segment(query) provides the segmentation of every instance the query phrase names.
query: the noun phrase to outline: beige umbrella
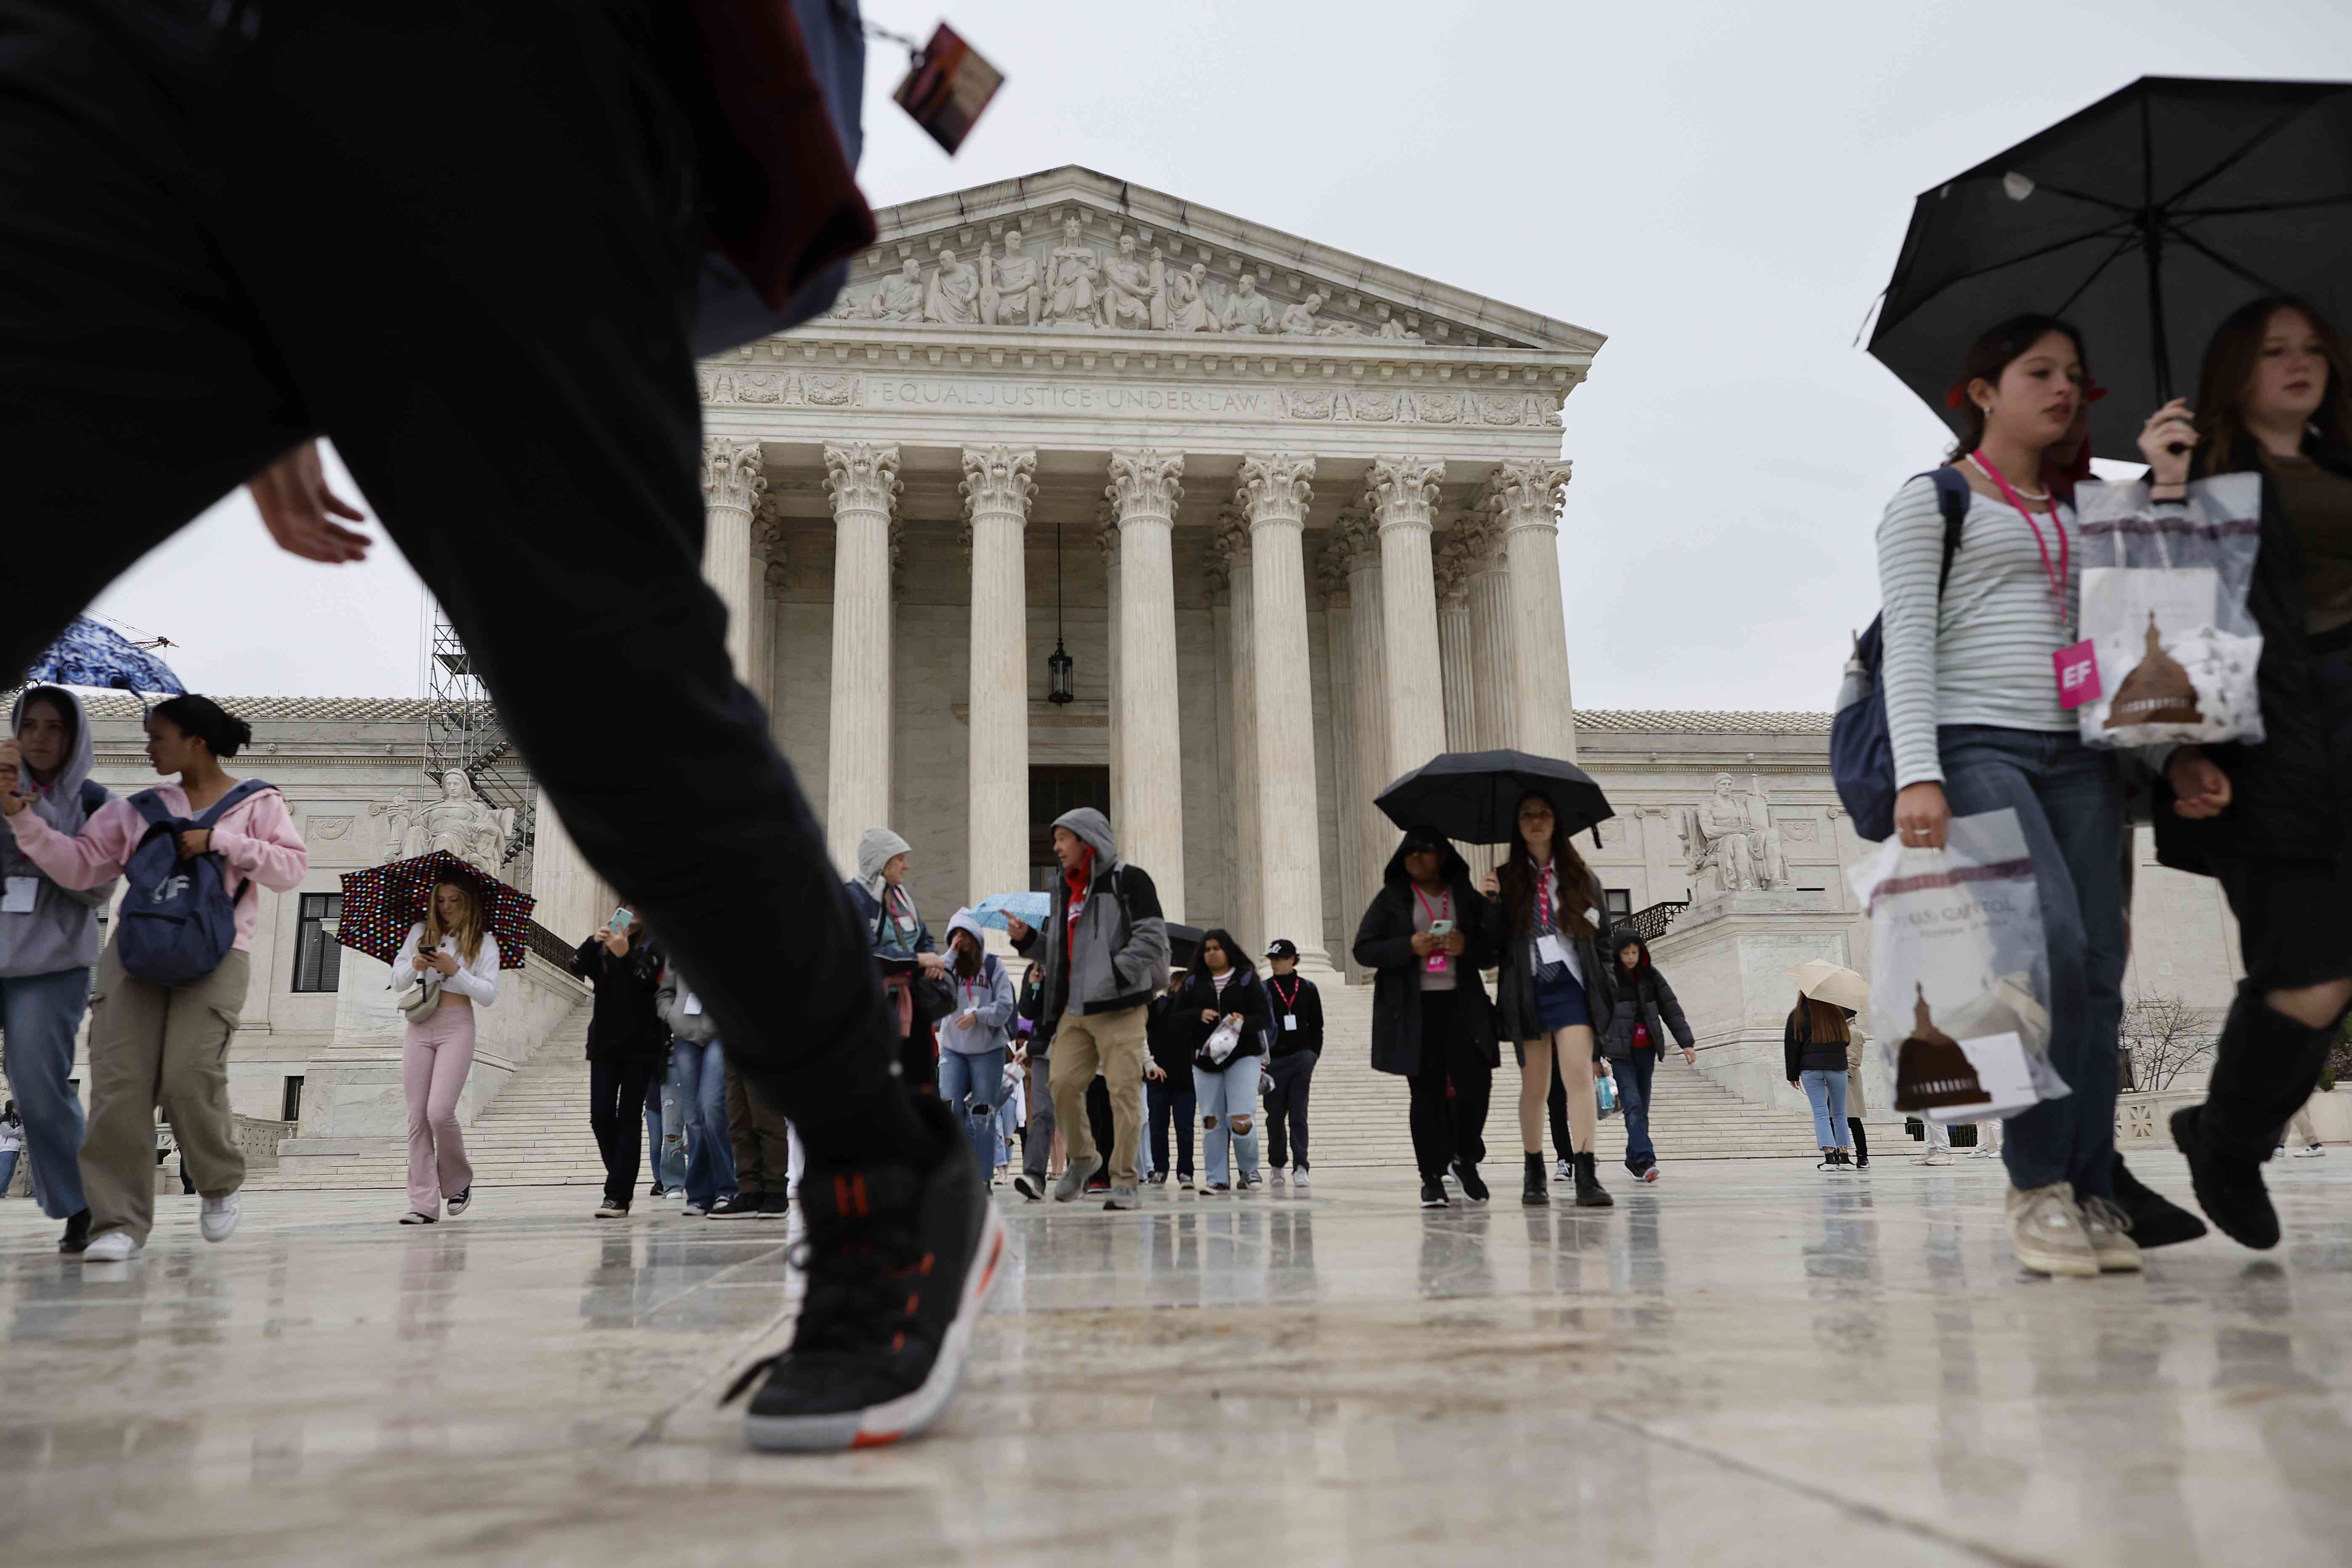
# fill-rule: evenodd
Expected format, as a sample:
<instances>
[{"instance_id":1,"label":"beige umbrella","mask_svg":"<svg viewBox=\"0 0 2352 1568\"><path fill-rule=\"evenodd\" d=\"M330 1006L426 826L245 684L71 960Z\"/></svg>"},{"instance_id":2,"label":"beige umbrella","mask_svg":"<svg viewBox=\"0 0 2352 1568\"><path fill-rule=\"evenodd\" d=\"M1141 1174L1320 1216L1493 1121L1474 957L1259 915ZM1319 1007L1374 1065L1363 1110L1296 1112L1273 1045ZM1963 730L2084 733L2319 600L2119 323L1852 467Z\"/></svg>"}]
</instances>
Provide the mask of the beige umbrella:
<instances>
[{"instance_id":1,"label":"beige umbrella","mask_svg":"<svg viewBox=\"0 0 2352 1568\"><path fill-rule=\"evenodd\" d=\"M1868 982L1853 970L1816 958L1784 971L1788 977L1796 984L1801 994L1858 1013L1866 1013L1869 1004Z\"/></svg>"}]
</instances>

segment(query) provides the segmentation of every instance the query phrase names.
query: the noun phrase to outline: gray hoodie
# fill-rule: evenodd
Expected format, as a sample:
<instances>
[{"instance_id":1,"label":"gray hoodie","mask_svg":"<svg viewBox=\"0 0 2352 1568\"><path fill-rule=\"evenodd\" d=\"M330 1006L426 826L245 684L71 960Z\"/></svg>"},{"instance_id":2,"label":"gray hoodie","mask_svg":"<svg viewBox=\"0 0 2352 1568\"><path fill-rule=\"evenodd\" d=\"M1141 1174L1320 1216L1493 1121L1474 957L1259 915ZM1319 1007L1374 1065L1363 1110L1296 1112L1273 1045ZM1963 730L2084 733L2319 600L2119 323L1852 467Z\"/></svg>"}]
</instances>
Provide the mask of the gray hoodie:
<instances>
[{"instance_id":1,"label":"gray hoodie","mask_svg":"<svg viewBox=\"0 0 2352 1568\"><path fill-rule=\"evenodd\" d=\"M1048 929L1036 932L1018 950L1042 965L1043 1010L1037 1027L1042 1034L1067 1010L1083 1015L1107 1013L1143 1005L1168 983L1171 950L1157 890L1146 871L1118 859L1116 840L1103 814L1091 807L1078 807L1055 819L1054 826L1067 828L1095 850L1086 898L1075 921L1068 919L1071 895L1066 876L1055 877Z\"/></svg>"},{"instance_id":2,"label":"gray hoodie","mask_svg":"<svg viewBox=\"0 0 2352 1568\"><path fill-rule=\"evenodd\" d=\"M718 1026L712 1016L702 1008L690 985L686 983L674 963L666 960L656 998L656 1012L676 1040L696 1045L707 1044L718 1037ZM689 999L697 1000L697 1010L690 1013L686 1010Z\"/></svg>"},{"instance_id":3,"label":"gray hoodie","mask_svg":"<svg viewBox=\"0 0 2352 1568\"><path fill-rule=\"evenodd\" d=\"M82 891L64 889L46 875L16 846L12 835L0 831L0 872L13 887L22 879L32 879L33 908L27 912L0 913L0 977L24 977L53 973L94 965L100 951L98 913L106 908L121 879ZM89 720L78 695L61 688L36 686L20 694L10 715L8 735L16 734L26 700L37 695L49 696L71 706L75 731L73 745L56 779L45 786L35 785L26 768L21 784L37 793L30 808L60 834L78 835L93 809L112 797L95 784L84 789L95 760Z\"/></svg>"},{"instance_id":4,"label":"gray hoodie","mask_svg":"<svg viewBox=\"0 0 2352 1568\"><path fill-rule=\"evenodd\" d=\"M934 1028L940 1048L961 1055L977 1055L1009 1047L1017 996L1011 975L998 958L986 951L984 932L969 909L957 910L948 925L950 940L957 930L967 931L982 950L977 973L968 982L957 972L950 950L949 966L942 978L955 993L958 1012L940 1020ZM973 1012L973 1023L969 1029L958 1026L958 1016L966 1010Z\"/></svg>"}]
</instances>

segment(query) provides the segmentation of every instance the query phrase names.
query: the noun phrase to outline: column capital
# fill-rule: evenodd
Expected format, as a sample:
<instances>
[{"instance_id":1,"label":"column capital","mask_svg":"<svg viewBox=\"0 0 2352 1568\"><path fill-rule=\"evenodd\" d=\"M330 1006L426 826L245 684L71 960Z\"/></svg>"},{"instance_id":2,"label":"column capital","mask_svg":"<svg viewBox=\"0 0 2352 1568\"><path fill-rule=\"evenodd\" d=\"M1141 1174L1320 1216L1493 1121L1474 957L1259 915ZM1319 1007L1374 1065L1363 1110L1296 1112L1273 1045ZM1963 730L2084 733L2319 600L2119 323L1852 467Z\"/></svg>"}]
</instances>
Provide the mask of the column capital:
<instances>
[{"instance_id":1,"label":"column capital","mask_svg":"<svg viewBox=\"0 0 2352 1568\"><path fill-rule=\"evenodd\" d=\"M1183 492L1180 481L1184 467L1183 454L1151 448L1114 451L1109 458L1109 481L1104 496L1115 505L1119 525L1154 521L1165 526L1171 522L1173 511Z\"/></svg>"},{"instance_id":2,"label":"column capital","mask_svg":"<svg viewBox=\"0 0 2352 1568\"><path fill-rule=\"evenodd\" d=\"M898 477L900 449L896 443L853 442L825 445L823 455L826 467L825 487L837 514L851 510L895 512L897 499L903 488Z\"/></svg>"},{"instance_id":3,"label":"column capital","mask_svg":"<svg viewBox=\"0 0 2352 1568\"><path fill-rule=\"evenodd\" d=\"M1507 563L1507 528L1497 514L1479 502L1475 502L1455 521L1450 532L1458 541L1468 576L1503 569Z\"/></svg>"},{"instance_id":4,"label":"column capital","mask_svg":"<svg viewBox=\"0 0 2352 1568\"><path fill-rule=\"evenodd\" d=\"M1238 504L1230 501L1220 507L1217 521L1212 532L1206 568L1212 586L1221 590L1228 586L1234 573L1249 571L1252 564L1252 543L1247 515Z\"/></svg>"},{"instance_id":5,"label":"column capital","mask_svg":"<svg viewBox=\"0 0 2352 1568\"><path fill-rule=\"evenodd\" d=\"M781 549L769 558L763 574L762 587L765 597L772 601L781 602L784 598L786 579L786 566Z\"/></svg>"},{"instance_id":6,"label":"column capital","mask_svg":"<svg viewBox=\"0 0 2352 1568\"><path fill-rule=\"evenodd\" d=\"M1034 448L999 445L962 448L961 462L964 476L958 491L964 500L966 521L982 513L1011 516L1025 523L1028 507L1036 489L1034 479L1036 454Z\"/></svg>"},{"instance_id":7,"label":"column capital","mask_svg":"<svg viewBox=\"0 0 2352 1568\"><path fill-rule=\"evenodd\" d=\"M1111 501L1107 499L1098 505L1094 521L1095 527L1094 538L1099 552L1106 561L1115 560L1118 550L1119 539L1117 510Z\"/></svg>"},{"instance_id":8,"label":"column capital","mask_svg":"<svg viewBox=\"0 0 2352 1568\"><path fill-rule=\"evenodd\" d=\"M1435 594L1442 605L1460 606L1467 605L1470 574L1475 563L1473 542L1459 525L1434 537L1433 561Z\"/></svg>"},{"instance_id":9,"label":"column capital","mask_svg":"<svg viewBox=\"0 0 2352 1568\"><path fill-rule=\"evenodd\" d=\"M1318 555L1315 571L1327 604L1332 607L1348 607L1351 602L1350 578L1355 545L1345 533L1337 531Z\"/></svg>"},{"instance_id":10,"label":"column capital","mask_svg":"<svg viewBox=\"0 0 2352 1568\"><path fill-rule=\"evenodd\" d=\"M1374 459L1368 472L1363 503L1381 533L1394 528L1412 528L1426 533L1432 527L1433 511L1444 469L1442 461L1416 457L1382 457Z\"/></svg>"},{"instance_id":11,"label":"column capital","mask_svg":"<svg viewBox=\"0 0 2352 1568\"><path fill-rule=\"evenodd\" d=\"M1566 460L1536 460L1501 462L1480 489L1476 509L1492 516L1505 534L1530 526L1557 531L1557 517L1573 466Z\"/></svg>"},{"instance_id":12,"label":"column capital","mask_svg":"<svg viewBox=\"0 0 2352 1568\"><path fill-rule=\"evenodd\" d=\"M761 446L756 441L739 443L719 439L704 442L701 478L707 506L732 508L749 513L758 506L766 489Z\"/></svg>"},{"instance_id":13,"label":"column capital","mask_svg":"<svg viewBox=\"0 0 2352 1568\"><path fill-rule=\"evenodd\" d=\"M1297 456L1286 452L1245 454L1240 461L1234 500L1250 529L1278 525L1302 527L1317 469L1313 456Z\"/></svg>"}]
</instances>

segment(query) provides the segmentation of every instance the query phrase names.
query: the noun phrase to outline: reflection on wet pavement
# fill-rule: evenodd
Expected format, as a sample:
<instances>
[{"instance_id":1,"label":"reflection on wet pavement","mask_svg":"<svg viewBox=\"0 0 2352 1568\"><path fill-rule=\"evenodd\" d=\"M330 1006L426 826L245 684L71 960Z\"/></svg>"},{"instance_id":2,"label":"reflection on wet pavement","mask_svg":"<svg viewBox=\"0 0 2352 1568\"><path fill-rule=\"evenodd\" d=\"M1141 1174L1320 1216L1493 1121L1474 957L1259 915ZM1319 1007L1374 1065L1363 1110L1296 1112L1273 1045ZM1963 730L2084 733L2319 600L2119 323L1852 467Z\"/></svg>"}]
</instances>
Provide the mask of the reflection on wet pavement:
<instances>
[{"instance_id":1,"label":"reflection on wet pavement","mask_svg":"<svg viewBox=\"0 0 2352 1568\"><path fill-rule=\"evenodd\" d=\"M2344 1392L2352 1355L2352 1170L2276 1173L2289 1245L2261 1257L2214 1239L2154 1255L2147 1277L2053 1282L2021 1275L2002 1247L1998 1171L1897 1167L1828 1180L1796 1162L1687 1163L1608 1210L1416 1207L1412 1181L1391 1173L1319 1171L1314 1199L1152 1197L1137 1215L1008 1201L1017 1254L945 1425L908 1447L810 1460L749 1454L715 1399L732 1369L775 1346L789 1321L786 1226L689 1220L656 1203L625 1222L595 1222L585 1188L489 1192L463 1221L402 1229L398 1194L256 1193L237 1237L215 1247L194 1238L194 1200L163 1199L148 1256L126 1266L67 1263L29 1204L0 1204L0 1536L6 1562L586 1562L1029 1563L2340 1563L2352 1560L2352 1447ZM2144 1173L2185 1199L2176 1159Z\"/></svg>"}]
</instances>

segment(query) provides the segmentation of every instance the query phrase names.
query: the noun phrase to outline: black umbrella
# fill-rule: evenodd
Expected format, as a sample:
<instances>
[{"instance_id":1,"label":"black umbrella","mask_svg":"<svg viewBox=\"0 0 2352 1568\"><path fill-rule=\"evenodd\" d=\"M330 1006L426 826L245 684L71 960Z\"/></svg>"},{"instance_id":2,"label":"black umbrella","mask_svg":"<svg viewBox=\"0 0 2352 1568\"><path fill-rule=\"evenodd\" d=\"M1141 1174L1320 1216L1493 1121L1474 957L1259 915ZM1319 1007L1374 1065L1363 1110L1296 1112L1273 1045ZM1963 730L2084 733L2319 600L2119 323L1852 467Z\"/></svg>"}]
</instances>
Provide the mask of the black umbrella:
<instances>
[{"instance_id":1,"label":"black umbrella","mask_svg":"<svg viewBox=\"0 0 2352 1568\"><path fill-rule=\"evenodd\" d=\"M2092 409L2092 450L2101 457L2137 460L2136 437L2148 414L2179 391L2191 394L2206 341L2231 310L2264 293L2295 293L2340 326L2352 317L2352 84L2146 78L1918 197L1869 350L1958 429L1948 397L1969 344L2000 321L2028 310L2060 315L2080 328L2095 379L2115 395Z\"/></svg>"},{"instance_id":2,"label":"black umbrella","mask_svg":"<svg viewBox=\"0 0 2352 1568\"><path fill-rule=\"evenodd\" d=\"M1374 802L1399 828L1428 826L1460 843L1507 844L1516 837L1517 807L1528 792L1539 792L1550 797L1559 817L1556 832L1571 835L1615 815L1601 789L1589 775L1572 763L1511 750L1444 753L1391 783Z\"/></svg>"},{"instance_id":3,"label":"black umbrella","mask_svg":"<svg viewBox=\"0 0 2352 1568\"><path fill-rule=\"evenodd\" d=\"M1196 955L1198 945L1204 933L1204 929L1169 921L1165 925L1171 947L1171 967L1190 969Z\"/></svg>"}]
</instances>

